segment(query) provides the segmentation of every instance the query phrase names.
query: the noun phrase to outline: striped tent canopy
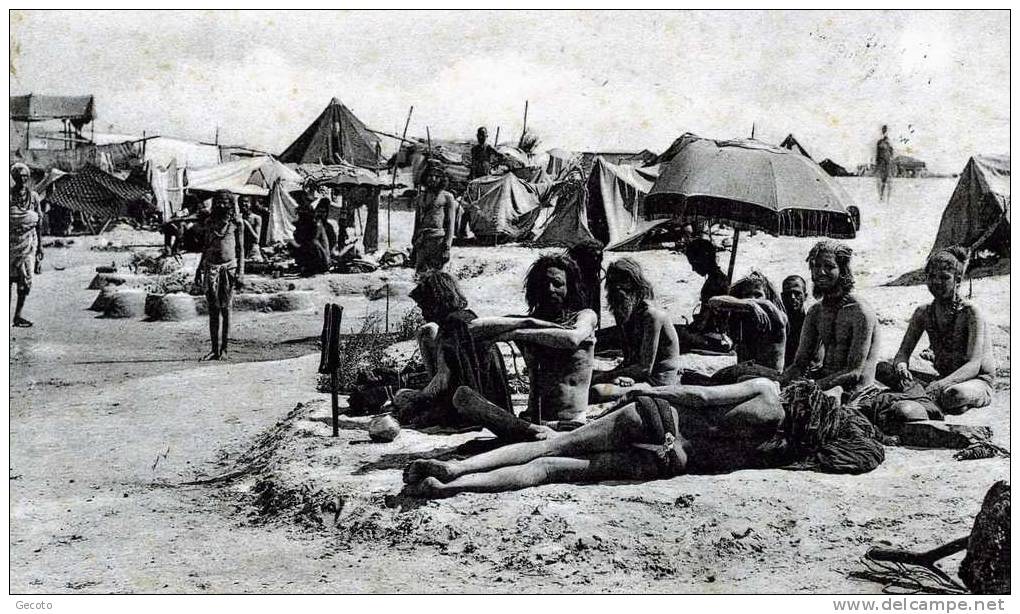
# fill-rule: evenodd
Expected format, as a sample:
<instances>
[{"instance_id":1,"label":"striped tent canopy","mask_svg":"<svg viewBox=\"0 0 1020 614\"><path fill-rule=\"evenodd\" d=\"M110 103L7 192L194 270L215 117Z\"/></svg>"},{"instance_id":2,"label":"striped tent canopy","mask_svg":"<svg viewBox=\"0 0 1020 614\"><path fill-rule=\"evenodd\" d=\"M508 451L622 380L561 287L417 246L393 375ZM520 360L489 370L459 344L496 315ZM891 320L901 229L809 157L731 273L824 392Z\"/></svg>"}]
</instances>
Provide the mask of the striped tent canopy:
<instances>
[{"instance_id":1,"label":"striped tent canopy","mask_svg":"<svg viewBox=\"0 0 1020 614\"><path fill-rule=\"evenodd\" d=\"M147 189L129 183L90 165L76 173L68 173L56 179L52 184L44 203L52 207L59 207L97 217L108 218L125 214L129 204L137 201L151 202L151 194Z\"/></svg>"}]
</instances>

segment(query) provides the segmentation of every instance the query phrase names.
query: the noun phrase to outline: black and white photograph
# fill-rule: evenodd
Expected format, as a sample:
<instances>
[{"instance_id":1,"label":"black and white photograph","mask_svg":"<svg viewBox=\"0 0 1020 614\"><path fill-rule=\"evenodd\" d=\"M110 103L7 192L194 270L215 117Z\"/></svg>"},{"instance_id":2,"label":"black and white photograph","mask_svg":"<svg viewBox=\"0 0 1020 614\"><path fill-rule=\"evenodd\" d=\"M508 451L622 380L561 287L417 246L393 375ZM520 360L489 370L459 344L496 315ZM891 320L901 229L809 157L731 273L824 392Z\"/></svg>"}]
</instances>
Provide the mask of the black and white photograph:
<instances>
[{"instance_id":1,"label":"black and white photograph","mask_svg":"<svg viewBox=\"0 0 1020 614\"><path fill-rule=\"evenodd\" d=\"M734 595L791 595L788 614L813 595L812 610L1006 611L1010 592L1010 10L37 10L9 10L9 594L11 608L68 610L191 606L178 595L643 595L714 596L687 611L724 607Z\"/></svg>"}]
</instances>

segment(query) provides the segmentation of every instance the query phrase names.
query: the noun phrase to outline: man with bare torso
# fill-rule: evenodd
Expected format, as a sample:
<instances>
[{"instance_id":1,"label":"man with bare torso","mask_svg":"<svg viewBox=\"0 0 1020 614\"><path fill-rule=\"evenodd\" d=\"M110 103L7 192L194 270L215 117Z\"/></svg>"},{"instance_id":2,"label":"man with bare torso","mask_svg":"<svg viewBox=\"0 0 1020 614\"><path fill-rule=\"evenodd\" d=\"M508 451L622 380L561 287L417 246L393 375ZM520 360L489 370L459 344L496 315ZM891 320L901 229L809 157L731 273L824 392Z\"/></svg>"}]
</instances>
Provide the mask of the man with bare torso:
<instances>
[{"instance_id":1,"label":"man with bare torso","mask_svg":"<svg viewBox=\"0 0 1020 614\"><path fill-rule=\"evenodd\" d=\"M214 196L211 211L203 224L204 246L196 273L195 283L204 289L208 308L211 351L200 360L221 360L226 358L229 335L232 297L235 287L243 285L244 269L244 236L241 226L240 216L231 194L226 191L217 191Z\"/></svg>"},{"instance_id":2,"label":"man with bare torso","mask_svg":"<svg viewBox=\"0 0 1020 614\"><path fill-rule=\"evenodd\" d=\"M423 180L424 188L415 199L416 213L414 235L412 240L416 274L428 270L442 270L449 260L454 237L457 214L457 203L453 195L445 189L448 180L445 171L437 162L430 162L425 168Z\"/></svg>"},{"instance_id":3,"label":"man with bare torso","mask_svg":"<svg viewBox=\"0 0 1020 614\"><path fill-rule=\"evenodd\" d=\"M590 402L599 403L619 398L627 389L675 385L679 364L679 346L675 329L668 314L653 304L654 290L645 276L639 263L629 258L622 258L612 263L606 271L607 301L616 321L617 335L621 342L624 358L622 363L614 369L594 373Z\"/></svg>"},{"instance_id":4,"label":"man with bare torso","mask_svg":"<svg viewBox=\"0 0 1020 614\"><path fill-rule=\"evenodd\" d=\"M521 350L528 368L530 388L527 411L524 416L532 423L528 435L533 438L547 437L553 429L568 429L584 422L594 361L594 332L596 325L596 314L587 308L577 264L563 255L543 255L534 263L528 273L525 284L529 315L524 317L511 316L479 318L468 324L472 335L480 341L513 341ZM478 409L478 396L469 389L462 387L454 397L454 404L460 412L491 428L491 421L472 412ZM504 417L506 412L493 406L496 417Z\"/></svg>"},{"instance_id":5,"label":"man with bare torso","mask_svg":"<svg viewBox=\"0 0 1020 614\"><path fill-rule=\"evenodd\" d=\"M808 262L812 279L812 292L817 301L809 310L804 320L800 343L793 364L787 367L781 380L784 384L803 377L815 380L822 390L839 386L850 396L863 387L874 383L877 360L877 319L873 308L853 293L854 279L850 264L852 253L851 248L839 242L826 240L817 243L809 253ZM812 364L820 347L825 351L821 367L812 369Z\"/></svg>"}]
</instances>

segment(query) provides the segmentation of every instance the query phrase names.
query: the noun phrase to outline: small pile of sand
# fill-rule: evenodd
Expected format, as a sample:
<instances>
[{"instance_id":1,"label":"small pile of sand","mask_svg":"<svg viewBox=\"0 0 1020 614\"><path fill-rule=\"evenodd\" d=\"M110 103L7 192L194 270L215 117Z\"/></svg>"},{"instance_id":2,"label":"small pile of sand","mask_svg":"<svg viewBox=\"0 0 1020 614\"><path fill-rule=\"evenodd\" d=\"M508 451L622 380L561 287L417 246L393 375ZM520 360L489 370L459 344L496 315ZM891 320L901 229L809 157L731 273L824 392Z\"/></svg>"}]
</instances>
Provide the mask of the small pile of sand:
<instances>
[{"instance_id":1,"label":"small pile of sand","mask_svg":"<svg viewBox=\"0 0 1020 614\"><path fill-rule=\"evenodd\" d=\"M269 306L273 311L282 312L289 312L313 309L316 306L314 300L314 292L308 291L288 291L269 296Z\"/></svg>"},{"instance_id":2,"label":"small pile of sand","mask_svg":"<svg viewBox=\"0 0 1020 614\"><path fill-rule=\"evenodd\" d=\"M272 310L270 306L271 295L263 294L242 293L233 295L232 309L236 311L268 312Z\"/></svg>"},{"instance_id":3,"label":"small pile of sand","mask_svg":"<svg viewBox=\"0 0 1020 614\"><path fill-rule=\"evenodd\" d=\"M385 298L387 295L391 297L407 296L415 286L415 283L400 281L389 281L381 284L377 286L365 289L364 294L370 300L379 300Z\"/></svg>"},{"instance_id":4,"label":"small pile of sand","mask_svg":"<svg viewBox=\"0 0 1020 614\"><path fill-rule=\"evenodd\" d=\"M170 294L147 294L145 302L145 315L153 321L184 321L197 317L198 313L195 298L187 294L181 293L174 293Z\"/></svg>"},{"instance_id":5,"label":"small pile of sand","mask_svg":"<svg viewBox=\"0 0 1020 614\"><path fill-rule=\"evenodd\" d=\"M104 316L110 318L141 318L145 312L146 294L143 290L131 289L125 289L117 292L112 295L104 311Z\"/></svg>"}]
</instances>

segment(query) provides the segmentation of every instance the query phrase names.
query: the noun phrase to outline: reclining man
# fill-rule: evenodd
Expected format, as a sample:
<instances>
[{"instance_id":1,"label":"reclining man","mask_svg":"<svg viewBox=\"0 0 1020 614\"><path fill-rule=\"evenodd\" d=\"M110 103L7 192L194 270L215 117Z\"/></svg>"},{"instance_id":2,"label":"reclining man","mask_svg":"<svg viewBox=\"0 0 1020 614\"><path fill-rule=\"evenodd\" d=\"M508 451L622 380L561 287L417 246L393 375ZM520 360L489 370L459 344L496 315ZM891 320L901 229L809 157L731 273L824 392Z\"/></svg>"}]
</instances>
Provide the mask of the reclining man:
<instances>
[{"instance_id":1,"label":"reclining man","mask_svg":"<svg viewBox=\"0 0 1020 614\"><path fill-rule=\"evenodd\" d=\"M572 431L538 441L517 443L459 461L415 460L404 470L405 495L439 498L463 492L500 492L551 483L594 482L604 480L644 480L669 478L689 471L714 471L766 465L766 444L774 439L786 416L775 383L761 378L730 385L713 387L667 386L625 394L619 408ZM455 394L460 403L485 403L462 388Z\"/></svg>"},{"instance_id":2,"label":"reclining man","mask_svg":"<svg viewBox=\"0 0 1020 614\"><path fill-rule=\"evenodd\" d=\"M812 277L812 294L818 301L812 305L806 315L796 356L793 364L787 367L780 380L783 385L800 378L814 379L823 391L838 386L851 399L857 391L874 383L877 358L877 320L873 308L853 293L854 279L851 265L852 249L836 241L826 240L818 243L811 249L807 260ZM811 367L821 347L824 351L822 366L815 368Z\"/></svg>"},{"instance_id":3,"label":"reclining man","mask_svg":"<svg viewBox=\"0 0 1020 614\"><path fill-rule=\"evenodd\" d=\"M514 439L546 438L557 429L570 429L585 421L594 360L594 333L597 321L596 314L588 308L577 265L572 259L562 255L543 255L533 264L526 277L525 294L529 309L528 316L485 317L473 320L469 325L470 332L479 342L512 341L520 348L526 363L530 380L528 408L524 416L530 423L508 414L465 388L459 390L453 401L460 414L475 423L481 424L501 438Z\"/></svg>"},{"instance_id":4,"label":"reclining man","mask_svg":"<svg viewBox=\"0 0 1020 614\"><path fill-rule=\"evenodd\" d=\"M468 308L468 303L454 278L448 273L432 270L422 274L417 285L409 295L415 301L426 321L416 334L423 361L431 380L422 390L401 389L394 396L393 402L401 424L420 426L463 423L452 404L453 394L459 386L468 386L509 413L511 406L502 357L495 345L482 348L472 342L467 326L478 316Z\"/></svg>"},{"instance_id":5,"label":"reclining man","mask_svg":"<svg viewBox=\"0 0 1020 614\"><path fill-rule=\"evenodd\" d=\"M904 393L900 399L881 409L875 419L883 426L890 422L908 422L930 419L941 420L945 413L956 414L991 404L991 382L996 368L984 316L977 307L958 296L967 260L967 252L958 246L936 252L926 264L927 286L934 299L931 303L917 308L913 314L898 351L891 363L885 362L878 364L878 379L896 392ZM922 333L926 333L934 355L934 364L938 378L909 370L909 361ZM922 392L920 384L926 384Z\"/></svg>"},{"instance_id":6,"label":"reclining man","mask_svg":"<svg viewBox=\"0 0 1020 614\"><path fill-rule=\"evenodd\" d=\"M676 383L679 364L679 347L676 332L668 313L653 304L654 292L652 285L646 278L639 263L630 258L622 258L609 265L606 274L606 291L609 308L614 317L623 352L623 363L609 371L596 372L593 376L589 402L602 403L618 398L631 387L640 388L670 386Z\"/></svg>"}]
</instances>

